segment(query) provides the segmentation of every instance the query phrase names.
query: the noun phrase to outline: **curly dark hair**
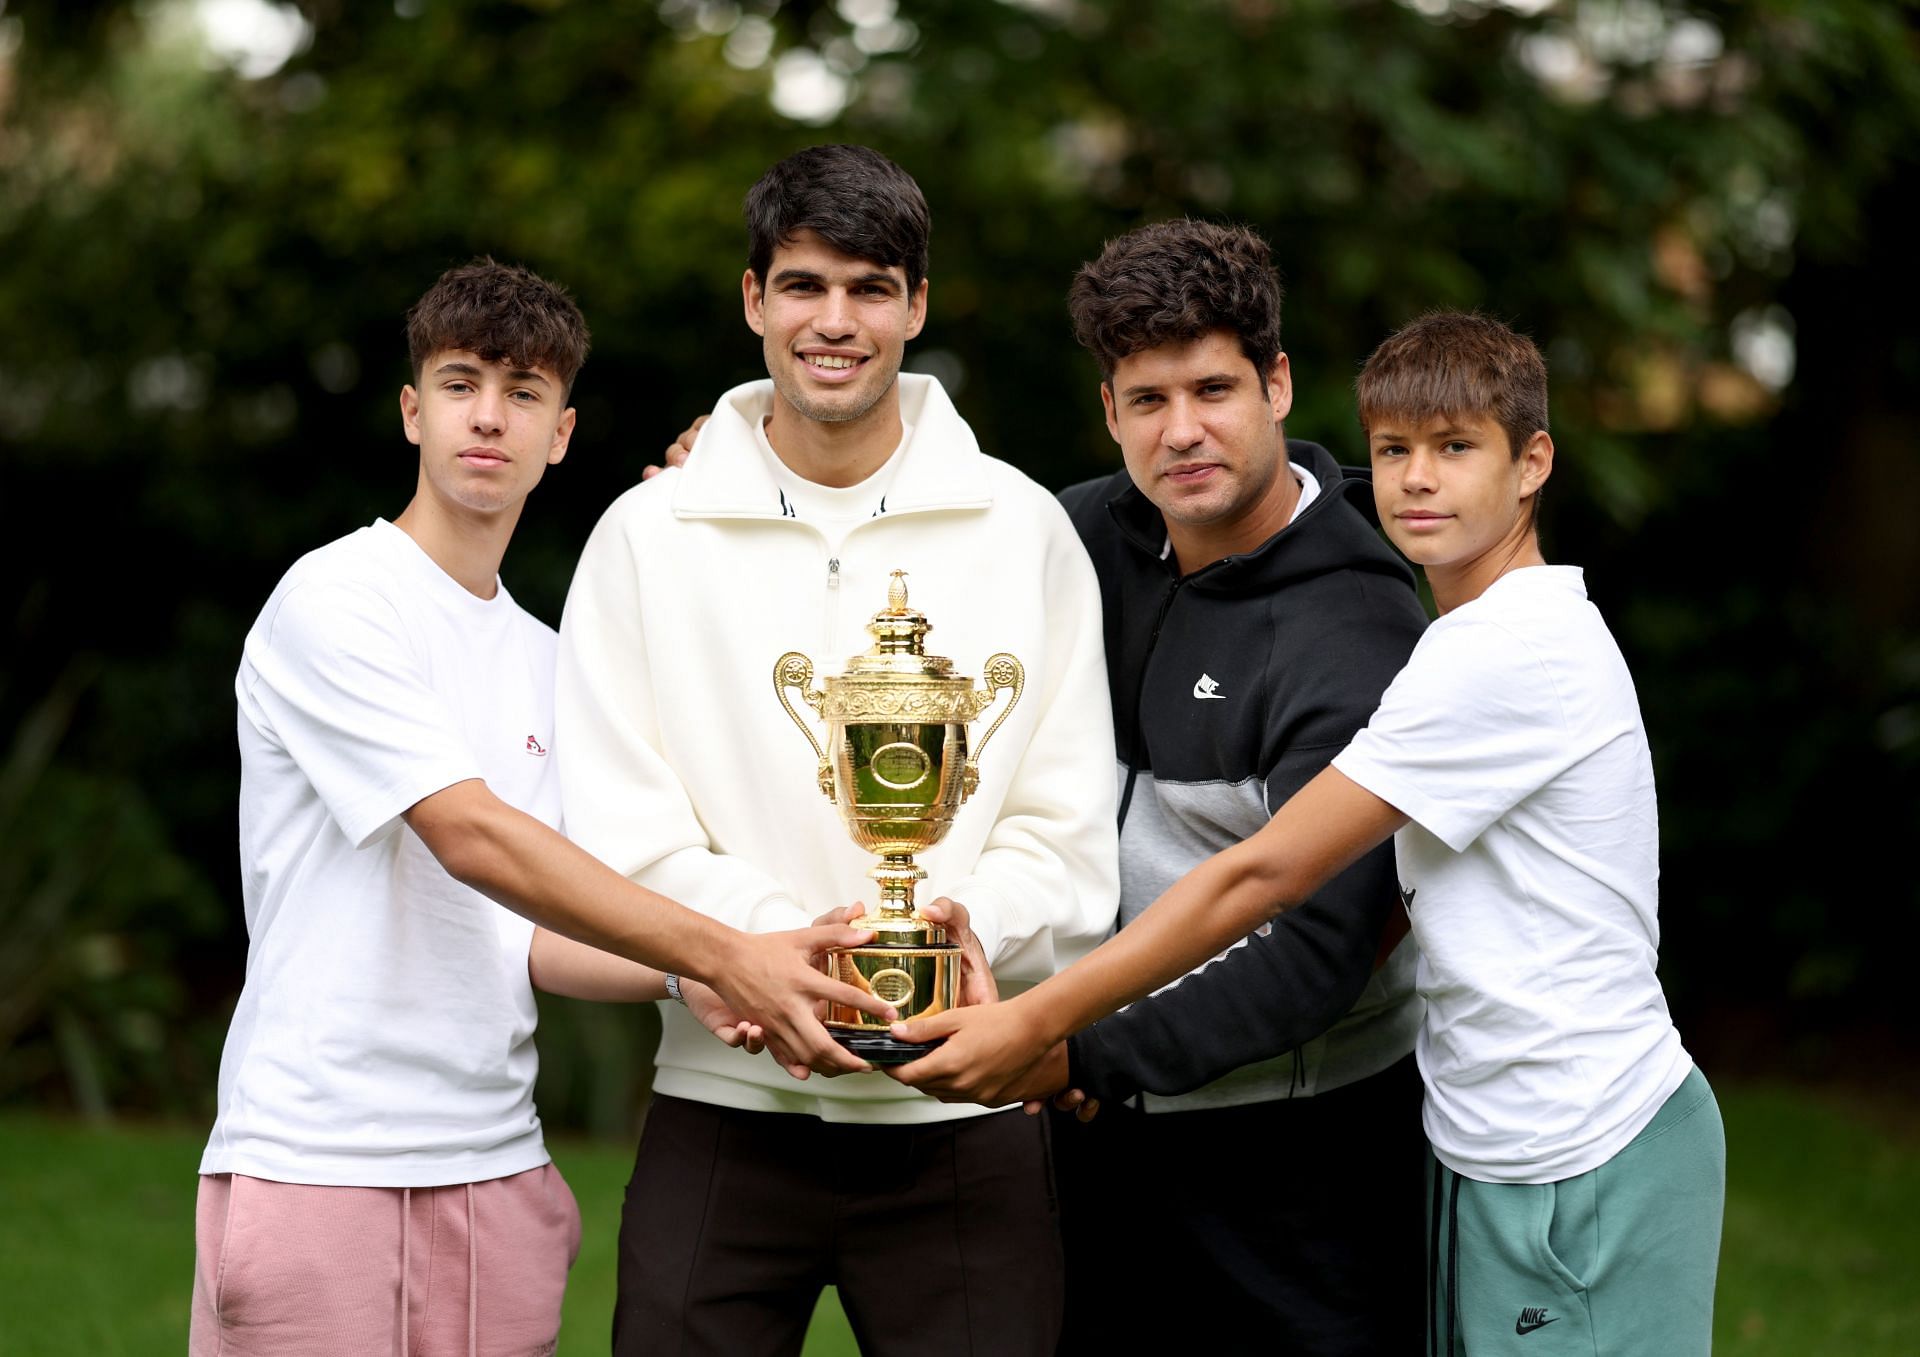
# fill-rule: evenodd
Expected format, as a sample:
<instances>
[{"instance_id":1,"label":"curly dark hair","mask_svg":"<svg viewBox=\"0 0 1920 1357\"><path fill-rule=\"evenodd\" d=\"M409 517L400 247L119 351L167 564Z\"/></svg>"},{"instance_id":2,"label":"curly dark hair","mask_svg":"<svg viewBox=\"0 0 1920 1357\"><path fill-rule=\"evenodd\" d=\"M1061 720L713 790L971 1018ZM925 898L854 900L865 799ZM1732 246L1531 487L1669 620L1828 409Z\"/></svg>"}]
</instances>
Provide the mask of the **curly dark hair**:
<instances>
[{"instance_id":1,"label":"curly dark hair","mask_svg":"<svg viewBox=\"0 0 1920 1357\"><path fill-rule=\"evenodd\" d=\"M803 230L812 230L838 251L887 267L902 266L911 293L927 274L930 213L918 184L905 170L880 153L864 146L835 144L806 148L773 165L750 189L743 204L749 232L749 268L764 284L776 248Z\"/></svg>"},{"instance_id":2,"label":"curly dark hair","mask_svg":"<svg viewBox=\"0 0 1920 1357\"><path fill-rule=\"evenodd\" d=\"M589 351L590 336L582 314L566 290L521 266L504 264L483 256L446 271L406 314L410 359L416 382L428 357L437 352L457 349L471 351L487 362L504 362L523 367L543 367L553 373L568 392Z\"/></svg>"},{"instance_id":3,"label":"curly dark hair","mask_svg":"<svg viewBox=\"0 0 1920 1357\"><path fill-rule=\"evenodd\" d=\"M1110 382L1119 360L1164 344L1191 342L1217 330L1231 332L1258 374L1265 378L1281 352L1280 327L1282 287L1266 241L1245 228L1184 219L1144 226L1108 242L1099 258L1081 267L1069 291L1069 308L1076 337L1098 360L1104 379Z\"/></svg>"},{"instance_id":4,"label":"curly dark hair","mask_svg":"<svg viewBox=\"0 0 1920 1357\"><path fill-rule=\"evenodd\" d=\"M1535 432L1548 430L1548 377L1544 359L1532 340L1493 318L1478 313L1435 311L1419 317L1382 342L1367 360L1356 381L1357 410L1364 432L1385 419L1427 420L1432 418L1490 415L1501 425L1509 439L1511 456L1516 459Z\"/></svg>"}]
</instances>

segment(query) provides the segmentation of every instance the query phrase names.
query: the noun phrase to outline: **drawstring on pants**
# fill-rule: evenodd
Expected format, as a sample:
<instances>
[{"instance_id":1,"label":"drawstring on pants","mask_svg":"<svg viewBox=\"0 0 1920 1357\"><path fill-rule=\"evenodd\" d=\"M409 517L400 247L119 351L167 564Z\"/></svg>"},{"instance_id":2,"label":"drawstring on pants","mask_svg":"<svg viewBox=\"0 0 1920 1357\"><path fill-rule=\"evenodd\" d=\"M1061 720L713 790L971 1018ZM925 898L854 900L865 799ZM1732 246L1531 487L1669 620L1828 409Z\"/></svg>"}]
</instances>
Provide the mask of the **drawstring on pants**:
<instances>
[{"instance_id":1,"label":"drawstring on pants","mask_svg":"<svg viewBox=\"0 0 1920 1357\"><path fill-rule=\"evenodd\" d=\"M410 1357L409 1331L410 1289L410 1207L411 1187L403 1189L402 1215L400 1314L400 1348L399 1357Z\"/></svg>"},{"instance_id":2,"label":"drawstring on pants","mask_svg":"<svg viewBox=\"0 0 1920 1357\"><path fill-rule=\"evenodd\" d=\"M468 1343L469 1357L477 1357L477 1235L474 1204L474 1188L469 1182L466 1187L468 1242L469 1285L468 1290Z\"/></svg>"},{"instance_id":3,"label":"drawstring on pants","mask_svg":"<svg viewBox=\"0 0 1920 1357\"><path fill-rule=\"evenodd\" d=\"M468 1342L468 1357L478 1357L478 1297L477 1226L473 1185L469 1182L465 1187L467 1214L468 1248L467 1330ZM401 1267L399 1342L399 1357L411 1357L410 1326L410 1244L411 1188L404 1188L402 1198Z\"/></svg>"}]
</instances>

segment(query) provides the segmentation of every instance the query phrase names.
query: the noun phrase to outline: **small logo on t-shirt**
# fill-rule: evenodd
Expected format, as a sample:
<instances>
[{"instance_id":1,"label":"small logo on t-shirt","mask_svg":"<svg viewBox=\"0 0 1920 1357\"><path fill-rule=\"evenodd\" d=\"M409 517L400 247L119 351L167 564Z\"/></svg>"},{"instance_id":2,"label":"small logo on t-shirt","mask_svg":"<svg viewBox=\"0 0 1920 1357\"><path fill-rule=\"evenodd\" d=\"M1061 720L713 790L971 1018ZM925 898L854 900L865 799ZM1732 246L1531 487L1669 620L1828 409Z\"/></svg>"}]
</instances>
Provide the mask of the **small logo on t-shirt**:
<instances>
[{"instance_id":1,"label":"small logo on t-shirt","mask_svg":"<svg viewBox=\"0 0 1920 1357\"><path fill-rule=\"evenodd\" d=\"M1558 1317L1548 1318L1546 1308L1527 1307L1522 1309L1516 1322L1515 1331L1517 1335L1524 1336L1551 1323L1556 1322Z\"/></svg>"},{"instance_id":2,"label":"small logo on t-shirt","mask_svg":"<svg viewBox=\"0 0 1920 1357\"><path fill-rule=\"evenodd\" d=\"M1193 698L1201 700L1225 700L1225 694L1218 691L1220 683L1204 672L1196 682L1192 691Z\"/></svg>"},{"instance_id":3,"label":"small logo on t-shirt","mask_svg":"<svg viewBox=\"0 0 1920 1357\"><path fill-rule=\"evenodd\" d=\"M535 736L530 734L526 739L526 752L533 756L544 757L548 752L546 748L542 746Z\"/></svg>"}]
</instances>

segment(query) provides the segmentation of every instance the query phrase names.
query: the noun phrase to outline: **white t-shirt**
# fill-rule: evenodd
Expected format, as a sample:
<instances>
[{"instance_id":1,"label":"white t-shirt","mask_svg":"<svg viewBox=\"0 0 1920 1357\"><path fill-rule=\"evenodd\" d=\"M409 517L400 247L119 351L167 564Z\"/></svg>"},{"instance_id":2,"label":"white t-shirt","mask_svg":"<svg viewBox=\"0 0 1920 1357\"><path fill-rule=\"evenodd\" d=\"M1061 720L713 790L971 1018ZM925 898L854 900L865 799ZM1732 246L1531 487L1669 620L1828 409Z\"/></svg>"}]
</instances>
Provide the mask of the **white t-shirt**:
<instances>
[{"instance_id":1,"label":"white t-shirt","mask_svg":"<svg viewBox=\"0 0 1920 1357\"><path fill-rule=\"evenodd\" d=\"M551 751L555 633L517 607L504 588L482 601L452 579L402 530L382 520L301 558L281 581L247 637L236 683L241 764L240 847L243 898L250 939L246 979L222 1055L218 1116L200 1168L299 1183L388 1187L442 1185L501 1177L548 1162L533 1102L535 1009L526 966L532 925L450 877L399 815L424 797L462 780L481 777L498 797L557 828L561 804Z\"/></svg>"},{"instance_id":2,"label":"white t-shirt","mask_svg":"<svg viewBox=\"0 0 1920 1357\"><path fill-rule=\"evenodd\" d=\"M888 460L862 481L848 487L830 487L804 479L785 464L767 438L764 421L755 425L756 443L776 486L784 515L813 524L825 538L829 552L838 553L847 535L857 524L886 513L886 495L892 486L914 426L903 420L902 439Z\"/></svg>"},{"instance_id":3,"label":"white t-shirt","mask_svg":"<svg viewBox=\"0 0 1920 1357\"><path fill-rule=\"evenodd\" d=\"M1693 1067L1670 1018L1657 975L1658 822L1651 757L1631 676L1576 567L1516 569L1429 627L1372 719L1332 766L1411 817L1396 837L1396 857L1420 954L1418 985L1428 1011L1415 1048L1426 1086L1425 1127L1438 1159L1466 1177L1495 1182L1551 1183L1606 1163L1642 1129Z\"/></svg>"}]
</instances>

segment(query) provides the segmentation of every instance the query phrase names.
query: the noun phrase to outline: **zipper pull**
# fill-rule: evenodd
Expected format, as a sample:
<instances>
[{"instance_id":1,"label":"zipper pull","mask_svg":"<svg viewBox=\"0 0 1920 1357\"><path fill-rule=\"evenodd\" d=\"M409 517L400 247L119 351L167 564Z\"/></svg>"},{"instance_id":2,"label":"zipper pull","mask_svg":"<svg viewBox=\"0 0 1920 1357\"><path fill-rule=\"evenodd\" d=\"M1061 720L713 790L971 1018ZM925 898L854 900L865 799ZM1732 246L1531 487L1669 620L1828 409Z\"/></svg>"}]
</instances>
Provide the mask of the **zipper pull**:
<instances>
[{"instance_id":1,"label":"zipper pull","mask_svg":"<svg viewBox=\"0 0 1920 1357\"><path fill-rule=\"evenodd\" d=\"M837 589L840 584L840 561L838 557L833 557L829 559L827 585L828 589Z\"/></svg>"}]
</instances>

